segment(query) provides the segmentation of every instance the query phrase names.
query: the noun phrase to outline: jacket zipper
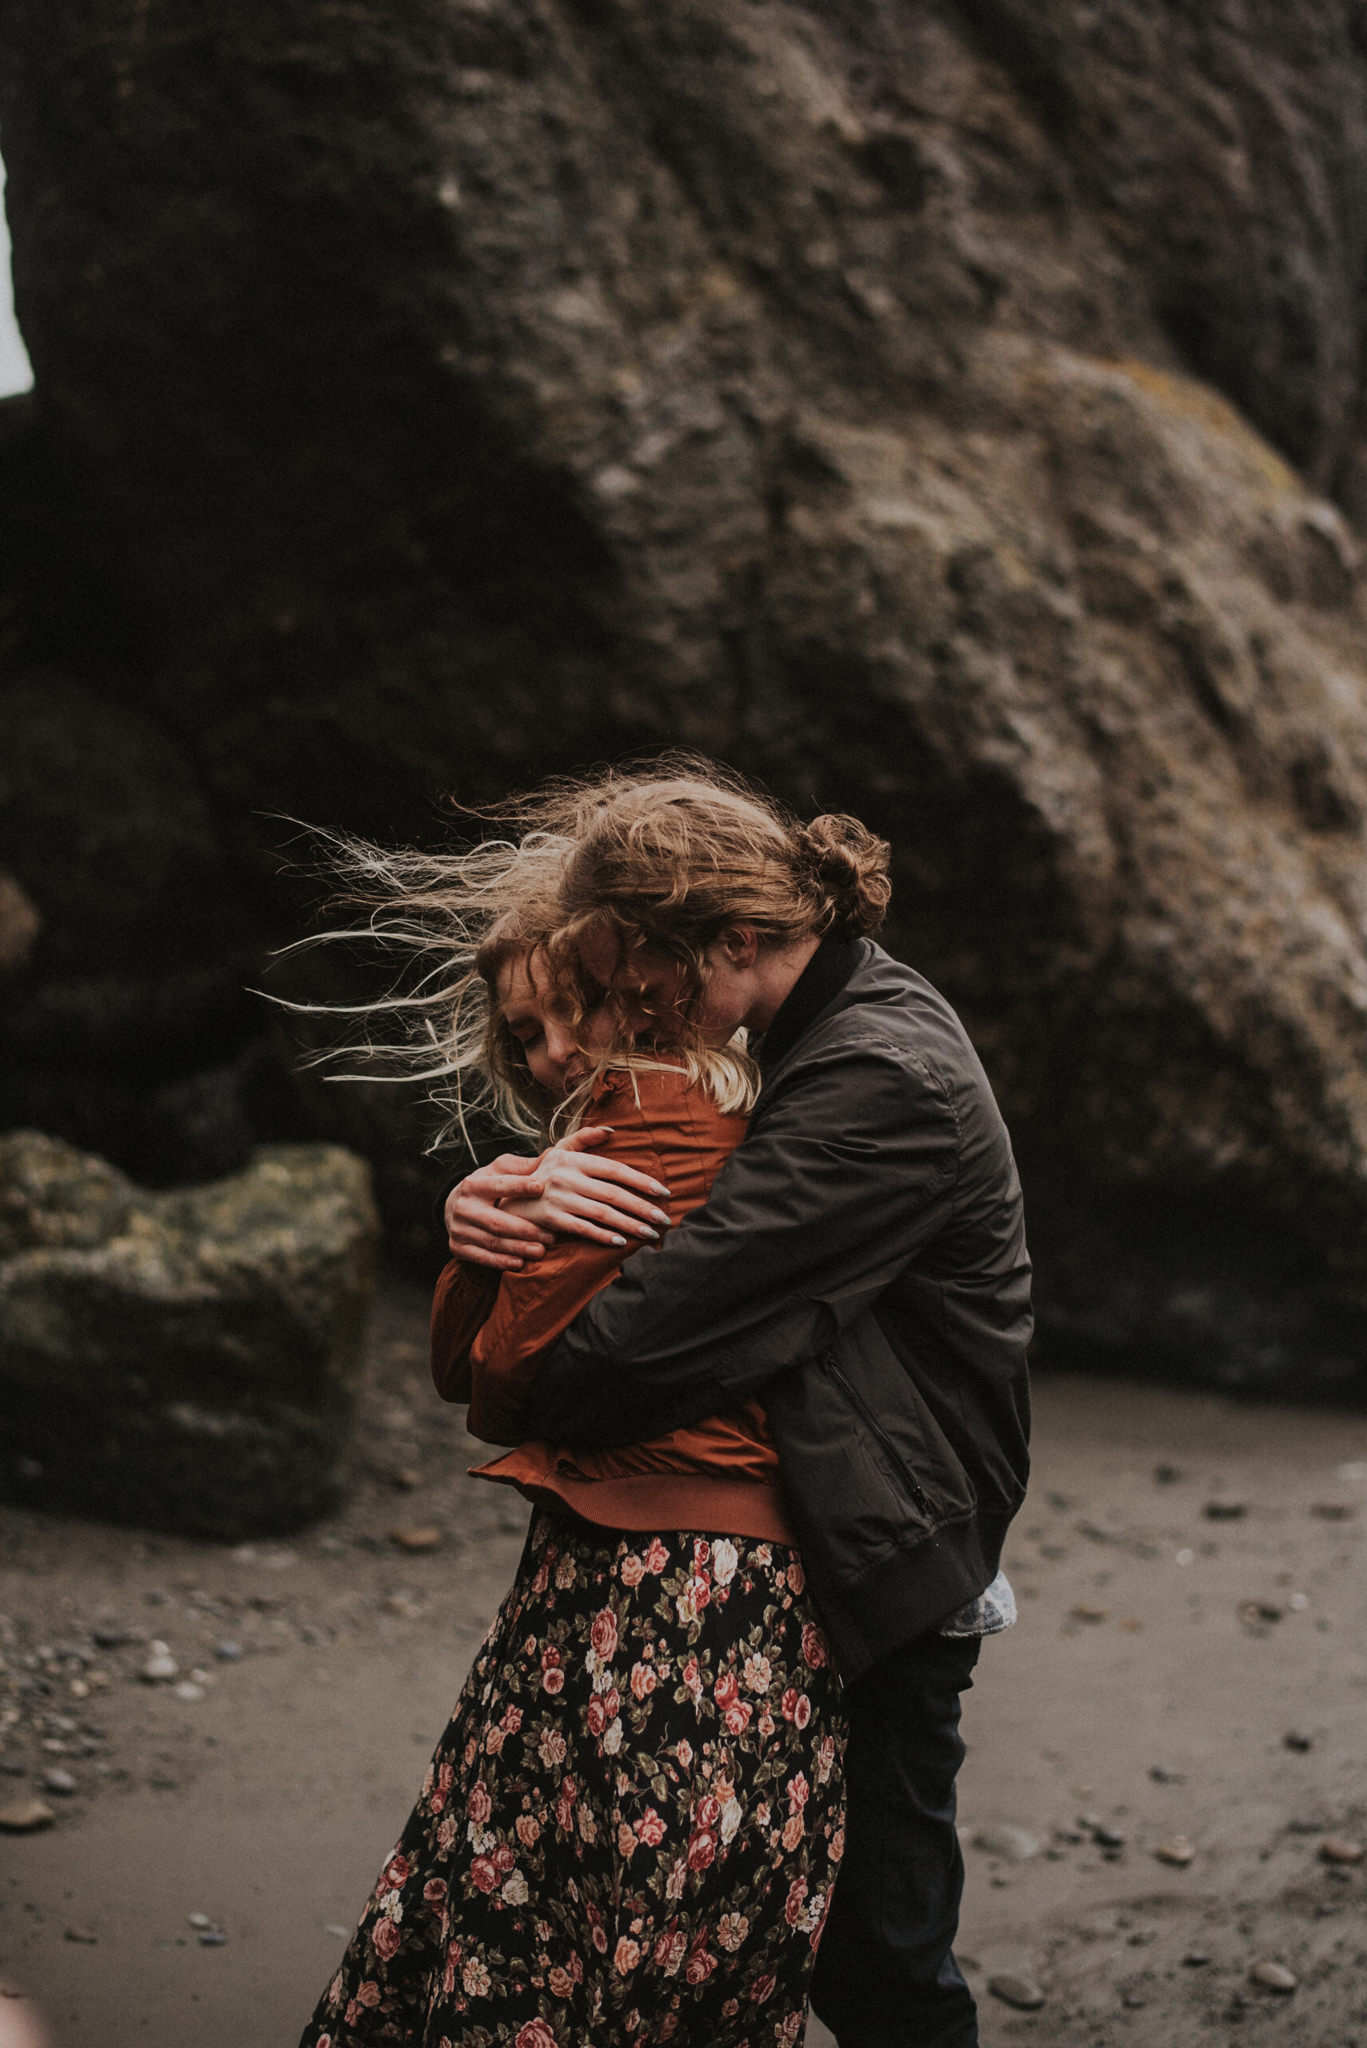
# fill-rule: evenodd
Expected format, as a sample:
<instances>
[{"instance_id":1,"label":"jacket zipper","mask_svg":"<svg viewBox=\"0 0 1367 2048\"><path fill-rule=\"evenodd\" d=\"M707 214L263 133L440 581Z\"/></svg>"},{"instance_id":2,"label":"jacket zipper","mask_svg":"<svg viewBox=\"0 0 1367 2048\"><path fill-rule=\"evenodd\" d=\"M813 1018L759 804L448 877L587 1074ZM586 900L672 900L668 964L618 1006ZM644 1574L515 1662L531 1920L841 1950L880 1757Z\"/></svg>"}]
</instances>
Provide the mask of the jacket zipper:
<instances>
[{"instance_id":1,"label":"jacket zipper","mask_svg":"<svg viewBox=\"0 0 1367 2048\"><path fill-rule=\"evenodd\" d=\"M833 1354L827 1353L820 1359L823 1368L880 1444L918 1507L929 1518L931 1511L929 1499L910 1471L898 1449L837 1363Z\"/></svg>"}]
</instances>

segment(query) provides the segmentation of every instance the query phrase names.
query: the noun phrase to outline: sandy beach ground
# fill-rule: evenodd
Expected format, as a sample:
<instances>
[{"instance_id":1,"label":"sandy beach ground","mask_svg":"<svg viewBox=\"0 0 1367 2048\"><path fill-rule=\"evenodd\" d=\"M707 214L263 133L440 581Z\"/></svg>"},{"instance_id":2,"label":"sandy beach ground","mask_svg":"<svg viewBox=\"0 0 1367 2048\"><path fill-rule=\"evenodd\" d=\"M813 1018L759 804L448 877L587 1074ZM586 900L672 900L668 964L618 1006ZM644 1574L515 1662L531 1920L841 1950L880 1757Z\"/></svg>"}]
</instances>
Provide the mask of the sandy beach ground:
<instances>
[{"instance_id":1,"label":"sandy beach ground","mask_svg":"<svg viewBox=\"0 0 1367 2048\"><path fill-rule=\"evenodd\" d=\"M982 1998L984 2043L1086 2048L1279 2040L1304 2048L1367 2048L1367 1865L1367 1639L1362 1537L1367 1485L1367 1419L1082 1378L1042 1376L1037 1384L1037 1475L1009 1547L1022 1624L986 1647L964 1720L971 1749L960 1787L968 1882L961 1951ZM0 1598L0 1809L40 1800L55 1817L34 1833L0 1833L0 1973L10 1991L0 2015L41 2010L55 2048L291 2048L407 1811L474 1648L514 1571L525 1513L514 1495L463 1477L477 1450L425 1380L425 1299L395 1286L378 1312L354 1488L342 1512L292 1539L229 1548L8 1510ZM1277 1964L1284 1989L1250 1974ZM808 2048L831 2039L814 2021Z\"/></svg>"}]
</instances>

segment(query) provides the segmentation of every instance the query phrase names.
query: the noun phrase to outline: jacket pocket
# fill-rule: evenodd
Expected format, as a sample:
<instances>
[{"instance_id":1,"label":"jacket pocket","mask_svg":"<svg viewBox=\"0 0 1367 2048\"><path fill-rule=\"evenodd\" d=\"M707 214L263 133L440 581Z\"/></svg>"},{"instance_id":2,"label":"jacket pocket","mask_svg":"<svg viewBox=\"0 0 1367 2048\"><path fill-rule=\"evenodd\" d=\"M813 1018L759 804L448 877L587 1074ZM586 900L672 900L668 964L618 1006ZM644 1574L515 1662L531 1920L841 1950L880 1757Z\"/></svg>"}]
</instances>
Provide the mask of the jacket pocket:
<instances>
[{"instance_id":1,"label":"jacket pocket","mask_svg":"<svg viewBox=\"0 0 1367 2048\"><path fill-rule=\"evenodd\" d=\"M891 1467L922 1514L929 1518L932 1512L928 1496L913 1474L891 1437L841 1367L834 1353L827 1351L820 1359L821 1369L841 1398L862 1422L866 1431L878 1444Z\"/></svg>"}]
</instances>

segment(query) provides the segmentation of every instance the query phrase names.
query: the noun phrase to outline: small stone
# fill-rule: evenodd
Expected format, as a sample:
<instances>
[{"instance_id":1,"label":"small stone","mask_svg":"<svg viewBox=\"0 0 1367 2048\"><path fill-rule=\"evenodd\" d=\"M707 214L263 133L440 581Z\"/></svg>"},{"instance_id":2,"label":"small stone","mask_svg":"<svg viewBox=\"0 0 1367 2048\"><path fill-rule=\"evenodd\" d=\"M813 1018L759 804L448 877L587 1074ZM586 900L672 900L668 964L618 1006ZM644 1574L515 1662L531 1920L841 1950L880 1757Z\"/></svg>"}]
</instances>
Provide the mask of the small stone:
<instances>
[{"instance_id":1,"label":"small stone","mask_svg":"<svg viewBox=\"0 0 1367 2048\"><path fill-rule=\"evenodd\" d=\"M1247 1514L1247 1505L1241 1502L1214 1499L1206 1502L1202 1510L1204 1517L1211 1520L1242 1520Z\"/></svg>"},{"instance_id":2,"label":"small stone","mask_svg":"<svg viewBox=\"0 0 1367 2048\"><path fill-rule=\"evenodd\" d=\"M384 1611L403 1619L417 1619L422 1611L419 1603L409 1596L402 1594L394 1594L386 1597L382 1604Z\"/></svg>"},{"instance_id":3,"label":"small stone","mask_svg":"<svg viewBox=\"0 0 1367 2048\"><path fill-rule=\"evenodd\" d=\"M1264 1959L1252 1964L1248 1974L1251 1981L1266 1989L1282 1994L1288 1994L1296 1991L1298 1980L1293 1972L1282 1963L1269 1959Z\"/></svg>"},{"instance_id":4,"label":"small stone","mask_svg":"<svg viewBox=\"0 0 1367 2048\"><path fill-rule=\"evenodd\" d=\"M1096 1624L1105 1622L1110 1616L1110 1609L1082 1604L1077 1604L1070 1609L1070 1617L1083 1623Z\"/></svg>"},{"instance_id":5,"label":"small stone","mask_svg":"<svg viewBox=\"0 0 1367 2048\"><path fill-rule=\"evenodd\" d=\"M198 1939L201 1946L221 1946L227 1943L228 1937L225 1931L216 1926L200 1931Z\"/></svg>"},{"instance_id":6,"label":"small stone","mask_svg":"<svg viewBox=\"0 0 1367 2048\"><path fill-rule=\"evenodd\" d=\"M188 1680L175 1684L173 1690L175 1698L188 1703L201 1702L206 1696L204 1685Z\"/></svg>"},{"instance_id":7,"label":"small stone","mask_svg":"<svg viewBox=\"0 0 1367 2048\"><path fill-rule=\"evenodd\" d=\"M413 1553L432 1551L439 1546L442 1540L442 1532L437 1526L395 1527L389 1533L391 1541L401 1549Z\"/></svg>"},{"instance_id":8,"label":"small stone","mask_svg":"<svg viewBox=\"0 0 1367 2048\"><path fill-rule=\"evenodd\" d=\"M1118 1850L1124 1848L1127 1838L1124 1832L1099 1820L1091 1829L1095 1842L1105 1850Z\"/></svg>"},{"instance_id":9,"label":"small stone","mask_svg":"<svg viewBox=\"0 0 1367 2048\"><path fill-rule=\"evenodd\" d=\"M1046 1994L1034 1980L1023 1973L1003 1972L991 1976L988 1987L991 1994L1016 2009L1030 2011L1039 2009L1046 2004Z\"/></svg>"},{"instance_id":10,"label":"small stone","mask_svg":"<svg viewBox=\"0 0 1367 2048\"><path fill-rule=\"evenodd\" d=\"M1341 1837L1327 1836L1319 1843L1317 1853L1320 1860L1326 1864L1343 1866L1360 1864L1364 1857L1364 1844Z\"/></svg>"},{"instance_id":11,"label":"small stone","mask_svg":"<svg viewBox=\"0 0 1367 2048\"><path fill-rule=\"evenodd\" d=\"M97 1945L99 1938L96 1932L90 1928L74 1926L67 1926L63 1938L69 1942L87 1945Z\"/></svg>"},{"instance_id":12,"label":"small stone","mask_svg":"<svg viewBox=\"0 0 1367 2048\"><path fill-rule=\"evenodd\" d=\"M83 1700L89 1697L91 1686L83 1679L75 1679L70 1682L68 1690L72 1697L79 1700Z\"/></svg>"},{"instance_id":13,"label":"small stone","mask_svg":"<svg viewBox=\"0 0 1367 2048\"><path fill-rule=\"evenodd\" d=\"M40 1782L45 1790L63 1796L71 1796L77 1793L79 1789L78 1780L69 1772L59 1767L45 1771Z\"/></svg>"},{"instance_id":14,"label":"small stone","mask_svg":"<svg viewBox=\"0 0 1367 2048\"><path fill-rule=\"evenodd\" d=\"M1024 1862L1040 1855L1043 1845L1039 1838L1023 1827L1008 1823L991 1826L977 1830L972 1837L973 1845L987 1854L1012 1862Z\"/></svg>"},{"instance_id":15,"label":"small stone","mask_svg":"<svg viewBox=\"0 0 1367 2048\"><path fill-rule=\"evenodd\" d=\"M1185 1867L1193 1861L1196 1849L1187 1837L1178 1835L1158 1845L1153 1852L1157 1860L1175 1867Z\"/></svg>"},{"instance_id":16,"label":"small stone","mask_svg":"<svg viewBox=\"0 0 1367 2048\"><path fill-rule=\"evenodd\" d=\"M9 1832L32 1832L45 1828L53 1823L56 1817L52 1808L36 1798L28 1798L0 1807L0 1829Z\"/></svg>"},{"instance_id":17,"label":"small stone","mask_svg":"<svg viewBox=\"0 0 1367 2048\"><path fill-rule=\"evenodd\" d=\"M140 1676L146 1683L153 1684L175 1680L179 1673L179 1666L175 1659L167 1653L161 1652L151 1656L141 1668Z\"/></svg>"},{"instance_id":18,"label":"small stone","mask_svg":"<svg viewBox=\"0 0 1367 2048\"><path fill-rule=\"evenodd\" d=\"M410 1467L403 1467L391 1472L391 1482L396 1489L409 1492L417 1490L422 1485L422 1475L417 1469Z\"/></svg>"},{"instance_id":19,"label":"small stone","mask_svg":"<svg viewBox=\"0 0 1367 2048\"><path fill-rule=\"evenodd\" d=\"M1155 1765L1150 1768L1148 1774L1153 1782L1161 1784L1180 1784L1185 1782L1184 1774L1164 1766Z\"/></svg>"},{"instance_id":20,"label":"small stone","mask_svg":"<svg viewBox=\"0 0 1367 2048\"><path fill-rule=\"evenodd\" d=\"M1129 1989L1122 1993L1121 2004L1128 2009L1140 2009L1148 2004L1148 1995L1136 1989Z\"/></svg>"},{"instance_id":21,"label":"small stone","mask_svg":"<svg viewBox=\"0 0 1367 2048\"><path fill-rule=\"evenodd\" d=\"M1334 1501L1321 1501L1312 1504L1309 1511L1312 1516L1328 1521L1337 1522L1346 1521L1353 1518L1355 1510L1351 1504Z\"/></svg>"},{"instance_id":22,"label":"small stone","mask_svg":"<svg viewBox=\"0 0 1367 2048\"><path fill-rule=\"evenodd\" d=\"M187 1924L192 1928L198 1931L210 1929L214 1924L211 1916L201 1911L197 1911L187 1914Z\"/></svg>"},{"instance_id":23,"label":"small stone","mask_svg":"<svg viewBox=\"0 0 1367 2048\"><path fill-rule=\"evenodd\" d=\"M1300 1753L1308 1752L1313 1747L1313 1740L1309 1733L1294 1728L1286 1732L1282 1738L1283 1746L1289 1750Z\"/></svg>"},{"instance_id":24,"label":"small stone","mask_svg":"<svg viewBox=\"0 0 1367 2048\"><path fill-rule=\"evenodd\" d=\"M1204 1951L1192 1949L1184 1953L1181 1959L1183 1966L1191 1968L1200 1968L1208 1966L1212 1960L1211 1955Z\"/></svg>"},{"instance_id":25,"label":"small stone","mask_svg":"<svg viewBox=\"0 0 1367 2048\"><path fill-rule=\"evenodd\" d=\"M1162 1485L1171 1485L1180 1481L1183 1476L1183 1469L1166 1461L1155 1466L1153 1475L1155 1483Z\"/></svg>"},{"instance_id":26,"label":"small stone","mask_svg":"<svg viewBox=\"0 0 1367 2048\"><path fill-rule=\"evenodd\" d=\"M215 1645L214 1653L216 1658L225 1662L234 1662L240 1660L243 1654L242 1647L239 1643L233 1640L224 1640Z\"/></svg>"}]
</instances>

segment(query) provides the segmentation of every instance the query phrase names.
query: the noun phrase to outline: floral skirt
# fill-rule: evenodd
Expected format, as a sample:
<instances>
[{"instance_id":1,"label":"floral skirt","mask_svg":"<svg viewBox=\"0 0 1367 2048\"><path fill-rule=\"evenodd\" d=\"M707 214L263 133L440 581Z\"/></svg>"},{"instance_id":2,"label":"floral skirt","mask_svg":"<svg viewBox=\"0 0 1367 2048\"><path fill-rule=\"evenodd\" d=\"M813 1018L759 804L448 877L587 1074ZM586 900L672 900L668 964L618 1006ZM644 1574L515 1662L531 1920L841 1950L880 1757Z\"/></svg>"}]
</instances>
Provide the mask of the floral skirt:
<instances>
[{"instance_id":1,"label":"floral skirt","mask_svg":"<svg viewBox=\"0 0 1367 2048\"><path fill-rule=\"evenodd\" d=\"M538 1511L518 1573L438 1745L419 1799L334 1977L302 2038L301 2048L494 2048L641 2048L673 2040L681 2048L792 2048L804 2029L808 1980L843 1845L843 1718L838 1684L809 1604L797 1552L751 1539L689 1534L636 1537Z\"/></svg>"}]
</instances>

